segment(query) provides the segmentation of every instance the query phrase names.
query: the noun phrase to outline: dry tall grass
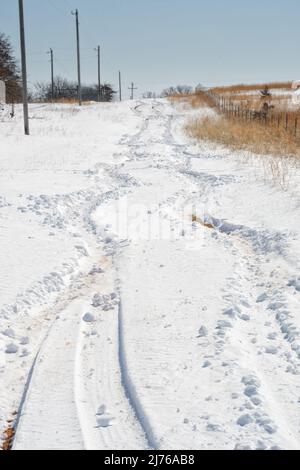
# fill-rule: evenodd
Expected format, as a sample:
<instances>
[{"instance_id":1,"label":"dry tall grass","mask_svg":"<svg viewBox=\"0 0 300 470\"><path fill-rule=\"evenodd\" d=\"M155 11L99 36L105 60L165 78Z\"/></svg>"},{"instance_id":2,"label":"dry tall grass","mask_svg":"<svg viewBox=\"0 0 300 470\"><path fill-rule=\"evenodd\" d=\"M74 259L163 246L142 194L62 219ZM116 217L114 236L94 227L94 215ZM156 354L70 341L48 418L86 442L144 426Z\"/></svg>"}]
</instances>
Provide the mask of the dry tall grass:
<instances>
[{"instance_id":1,"label":"dry tall grass","mask_svg":"<svg viewBox=\"0 0 300 470\"><path fill-rule=\"evenodd\" d=\"M214 142L227 146L235 150L247 150L255 153L264 155L268 154L286 157L291 156L296 157L300 157L300 145L298 140L290 133L275 124L266 126L254 121L250 122L234 119L229 119L222 116L214 118L206 118L190 122L186 127L188 134L198 139Z\"/></svg>"},{"instance_id":2,"label":"dry tall grass","mask_svg":"<svg viewBox=\"0 0 300 470\"><path fill-rule=\"evenodd\" d=\"M41 103L50 104L54 103L55 104L65 104L69 105L69 104L73 105L77 105L78 103L78 98L59 98L52 101L36 101L36 103ZM96 102L88 100L83 100L82 103L84 105L91 105L96 103Z\"/></svg>"},{"instance_id":3,"label":"dry tall grass","mask_svg":"<svg viewBox=\"0 0 300 470\"><path fill-rule=\"evenodd\" d=\"M266 86L270 89L284 89L289 90L292 86L292 82L269 82L271 83L253 84L239 84L230 86L226 86L216 87L212 88L211 91L216 94L235 93L239 93L253 91L258 91L264 89Z\"/></svg>"},{"instance_id":4,"label":"dry tall grass","mask_svg":"<svg viewBox=\"0 0 300 470\"><path fill-rule=\"evenodd\" d=\"M192 94L188 94L184 95L185 94L169 96L169 100L173 103L185 103L194 108L205 107L210 107L212 108L216 106L215 100L208 94L206 92L202 91L198 91Z\"/></svg>"},{"instance_id":5,"label":"dry tall grass","mask_svg":"<svg viewBox=\"0 0 300 470\"><path fill-rule=\"evenodd\" d=\"M186 125L186 130L189 135L199 140L222 144L235 151L242 151L251 152L259 156L264 156L262 161L264 169L264 178L269 181L281 186L285 191L288 187L291 168L293 168L300 163L300 142L291 134L275 125L271 126L264 126L255 121L247 122L235 119L229 119L224 116L211 117L192 121Z\"/></svg>"}]
</instances>

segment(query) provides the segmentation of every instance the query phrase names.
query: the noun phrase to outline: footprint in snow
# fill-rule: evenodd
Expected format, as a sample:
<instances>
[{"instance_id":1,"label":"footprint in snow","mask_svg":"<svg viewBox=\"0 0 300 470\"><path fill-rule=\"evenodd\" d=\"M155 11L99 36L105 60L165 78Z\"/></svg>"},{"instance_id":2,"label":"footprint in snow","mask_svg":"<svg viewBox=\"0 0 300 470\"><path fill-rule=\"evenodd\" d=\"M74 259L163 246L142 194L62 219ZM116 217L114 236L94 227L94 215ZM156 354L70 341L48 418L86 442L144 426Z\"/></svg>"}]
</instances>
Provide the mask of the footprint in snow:
<instances>
[{"instance_id":1,"label":"footprint in snow","mask_svg":"<svg viewBox=\"0 0 300 470\"><path fill-rule=\"evenodd\" d=\"M288 286L290 287L294 287L297 292L300 292L300 277L292 279L288 282Z\"/></svg>"},{"instance_id":2,"label":"footprint in snow","mask_svg":"<svg viewBox=\"0 0 300 470\"><path fill-rule=\"evenodd\" d=\"M243 427L248 425L252 423L253 423L253 419L249 414L245 414L238 418L237 423L239 426Z\"/></svg>"},{"instance_id":3,"label":"footprint in snow","mask_svg":"<svg viewBox=\"0 0 300 470\"><path fill-rule=\"evenodd\" d=\"M241 321L242 320L246 322L251 320L249 319L251 319L249 315L245 314L242 314L240 317Z\"/></svg>"},{"instance_id":4,"label":"footprint in snow","mask_svg":"<svg viewBox=\"0 0 300 470\"><path fill-rule=\"evenodd\" d=\"M267 450L268 446L267 445L264 441L259 440L258 442L257 440L256 449L257 450Z\"/></svg>"},{"instance_id":5,"label":"footprint in snow","mask_svg":"<svg viewBox=\"0 0 300 470\"><path fill-rule=\"evenodd\" d=\"M5 353L8 354L15 354L17 353L19 348L18 347L18 346L12 343L10 344L6 347Z\"/></svg>"},{"instance_id":6,"label":"footprint in snow","mask_svg":"<svg viewBox=\"0 0 300 470\"><path fill-rule=\"evenodd\" d=\"M9 338L14 339L15 337L15 333L13 329L9 328L3 331L2 332L3 335Z\"/></svg>"},{"instance_id":7,"label":"footprint in snow","mask_svg":"<svg viewBox=\"0 0 300 470\"><path fill-rule=\"evenodd\" d=\"M223 315L225 315L229 317L234 319L235 318L241 314L241 311L239 307L235 306L234 307L228 308L223 311Z\"/></svg>"},{"instance_id":8,"label":"footprint in snow","mask_svg":"<svg viewBox=\"0 0 300 470\"><path fill-rule=\"evenodd\" d=\"M268 295L265 293L261 293L263 294L259 295L256 301L256 303L261 303L265 302L268 298Z\"/></svg>"},{"instance_id":9,"label":"footprint in snow","mask_svg":"<svg viewBox=\"0 0 300 470\"><path fill-rule=\"evenodd\" d=\"M265 352L268 354L270 354L274 355L278 353L278 348L274 346L269 346L265 348Z\"/></svg>"},{"instance_id":10,"label":"footprint in snow","mask_svg":"<svg viewBox=\"0 0 300 470\"><path fill-rule=\"evenodd\" d=\"M99 428L106 428L111 426L114 419L113 417L107 416L100 416L102 417L97 417L97 424Z\"/></svg>"},{"instance_id":11,"label":"footprint in snow","mask_svg":"<svg viewBox=\"0 0 300 470\"><path fill-rule=\"evenodd\" d=\"M97 423L97 427L102 428L106 428L111 426L114 419L107 411L107 409L105 405L101 405L103 406L100 406L96 414Z\"/></svg>"},{"instance_id":12,"label":"footprint in snow","mask_svg":"<svg viewBox=\"0 0 300 470\"><path fill-rule=\"evenodd\" d=\"M92 314L88 313L86 313L83 317L83 321L87 323L91 323L95 322L95 318Z\"/></svg>"},{"instance_id":13,"label":"footprint in snow","mask_svg":"<svg viewBox=\"0 0 300 470\"><path fill-rule=\"evenodd\" d=\"M203 363L202 368L207 368L211 366L213 364L209 361L207 360Z\"/></svg>"},{"instance_id":14,"label":"footprint in snow","mask_svg":"<svg viewBox=\"0 0 300 470\"><path fill-rule=\"evenodd\" d=\"M208 423L206 427L206 430L210 432L222 432L223 430L221 426L217 424L209 423Z\"/></svg>"},{"instance_id":15,"label":"footprint in snow","mask_svg":"<svg viewBox=\"0 0 300 470\"><path fill-rule=\"evenodd\" d=\"M198 338L205 337L208 335L208 331L206 327L205 326L201 326L201 327L198 332L198 336L197 336Z\"/></svg>"},{"instance_id":16,"label":"footprint in snow","mask_svg":"<svg viewBox=\"0 0 300 470\"><path fill-rule=\"evenodd\" d=\"M269 418L265 417L257 417L256 420L256 424L257 424L263 428L265 432L269 433L267 434L272 434L276 433L278 428L277 427Z\"/></svg>"},{"instance_id":17,"label":"footprint in snow","mask_svg":"<svg viewBox=\"0 0 300 470\"><path fill-rule=\"evenodd\" d=\"M29 338L27 337L22 337L20 340L20 345L25 346L29 344Z\"/></svg>"}]
</instances>

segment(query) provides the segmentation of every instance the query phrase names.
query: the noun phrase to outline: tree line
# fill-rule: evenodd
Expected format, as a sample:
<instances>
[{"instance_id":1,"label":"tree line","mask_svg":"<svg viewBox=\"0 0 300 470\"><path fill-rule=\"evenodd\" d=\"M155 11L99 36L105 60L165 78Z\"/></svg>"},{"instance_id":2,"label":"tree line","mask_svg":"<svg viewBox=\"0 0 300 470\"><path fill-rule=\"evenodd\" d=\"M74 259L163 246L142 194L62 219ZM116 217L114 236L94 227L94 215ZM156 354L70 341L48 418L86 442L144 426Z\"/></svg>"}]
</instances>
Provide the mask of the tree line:
<instances>
[{"instance_id":1,"label":"tree line","mask_svg":"<svg viewBox=\"0 0 300 470\"><path fill-rule=\"evenodd\" d=\"M52 83L48 82L40 82L36 83L34 92L32 98L36 101L42 101L47 102L51 101L72 100L77 98L78 94L78 86L76 82L58 76L54 78L53 89L52 87ZM82 98L86 101L95 101L112 102L115 92L110 84L102 84L99 91L98 85L82 85Z\"/></svg>"},{"instance_id":2,"label":"tree line","mask_svg":"<svg viewBox=\"0 0 300 470\"><path fill-rule=\"evenodd\" d=\"M0 33L0 80L4 81L6 85L6 103L17 103L22 101L22 86L20 70L9 38L4 33ZM59 76L54 79L53 89L51 82L39 82L35 84L34 89L29 94L29 101L43 101L47 102L53 99L55 101L76 99L78 94L77 83ZM98 85L83 85L82 90L83 99L87 101L103 101L107 102L112 101L115 92L110 84L104 83L99 90Z\"/></svg>"}]
</instances>

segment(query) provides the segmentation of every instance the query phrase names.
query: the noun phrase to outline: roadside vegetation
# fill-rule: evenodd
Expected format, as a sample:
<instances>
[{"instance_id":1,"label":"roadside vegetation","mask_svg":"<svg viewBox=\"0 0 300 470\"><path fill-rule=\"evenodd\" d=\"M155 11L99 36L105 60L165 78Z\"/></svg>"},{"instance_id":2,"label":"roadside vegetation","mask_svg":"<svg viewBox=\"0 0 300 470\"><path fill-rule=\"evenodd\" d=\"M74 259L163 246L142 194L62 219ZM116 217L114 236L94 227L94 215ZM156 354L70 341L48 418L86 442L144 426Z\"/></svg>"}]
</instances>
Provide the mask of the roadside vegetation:
<instances>
[{"instance_id":1,"label":"roadside vegetation","mask_svg":"<svg viewBox=\"0 0 300 470\"><path fill-rule=\"evenodd\" d=\"M273 89L283 89L292 90L292 82L269 82L271 83L253 84L239 84L230 86L216 87L210 89L215 94L220 94L222 95L226 93L232 94L249 92L254 91L259 91L265 88Z\"/></svg>"},{"instance_id":2,"label":"roadside vegetation","mask_svg":"<svg viewBox=\"0 0 300 470\"><path fill-rule=\"evenodd\" d=\"M265 126L256 121L248 122L232 119L228 119L223 115L212 117L207 117L189 122L186 127L187 131L191 136L201 140L206 140L225 145L235 150L247 150L259 154L268 154L282 156L300 156L300 143L293 135L285 131L283 127L278 128L277 124Z\"/></svg>"},{"instance_id":3,"label":"roadside vegetation","mask_svg":"<svg viewBox=\"0 0 300 470\"><path fill-rule=\"evenodd\" d=\"M230 87L229 95L221 94L221 90L228 90L228 88L218 88L215 95L215 89L207 91L201 90L191 95L182 96L181 99L193 107L210 107L215 109L217 114L199 119L195 119L188 123L186 129L189 135L198 139L214 142L224 145L236 150L247 150L259 154L286 157L300 157L300 115L297 107L292 110L276 106L276 97L272 93L273 88L282 89L290 84L278 84L272 84L270 90L266 84L263 89L256 85L247 87L258 91L254 98L255 106L252 102L241 103L234 100L240 95L235 95L233 91L244 89L245 85ZM224 106L224 102L229 104L229 111ZM179 97L172 97L173 101L179 100ZM223 99L222 105L219 103Z\"/></svg>"},{"instance_id":4,"label":"roadside vegetation","mask_svg":"<svg viewBox=\"0 0 300 470\"><path fill-rule=\"evenodd\" d=\"M17 61L15 57L13 49L11 43L10 38L1 32L0 33L0 80L5 82L6 88L6 103L16 103L21 102L22 96L22 91L20 81L20 72Z\"/></svg>"}]
</instances>

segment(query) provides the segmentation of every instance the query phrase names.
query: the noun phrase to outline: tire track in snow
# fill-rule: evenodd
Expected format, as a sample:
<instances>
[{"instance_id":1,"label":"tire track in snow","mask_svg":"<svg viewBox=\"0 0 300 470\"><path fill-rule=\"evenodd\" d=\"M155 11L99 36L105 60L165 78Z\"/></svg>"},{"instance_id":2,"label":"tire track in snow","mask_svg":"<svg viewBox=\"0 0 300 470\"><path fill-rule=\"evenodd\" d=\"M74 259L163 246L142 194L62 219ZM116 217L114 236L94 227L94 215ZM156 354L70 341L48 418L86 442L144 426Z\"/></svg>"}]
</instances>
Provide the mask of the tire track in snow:
<instances>
[{"instance_id":1,"label":"tire track in snow","mask_svg":"<svg viewBox=\"0 0 300 470\"><path fill-rule=\"evenodd\" d=\"M153 432L149 417L145 411L139 398L135 387L132 381L128 366L126 350L124 339L124 329L123 318L122 303L120 300L119 309L119 358L121 370L122 381L125 393L145 433L148 443L150 449L158 450L160 446Z\"/></svg>"},{"instance_id":2,"label":"tire track in snow","mask_svg":"<svg viewBox=\"0 0 300 470\"><path fill-rule=\"evenodd\" d=\"M79 332L76 351L75 370L75 399L79 418L85 441L85 449L90 450L103 449L127 450L131 448L144 450L149 447L143 428L138 419L123 387L121 368L119 363L118 306L114 310L101 313L101 323L98 328L85 325L82 321ZM107 419L109 425L98 424ZM99 332L96 339L95 331ZM96 328L92 333L91 328Z\"/></svg>"},{"instance_id":3,"label":"tire track in snow","mask_svg":"<svg viewBox=\"0 0 300 470\"><path fill-rule=\"evenodd\" d=\"M127 450L131 448L144 450L149 447L143 431L125 394L122 385L118 353L118 307L113 311L102 311L102 306L97 309L91 307L93 295L97 292L111 291L113 283L108 265L108 273L92 273L89 269L77 279L75 283L64 295L64 303L59 305L56 312L56 318L46 334L32 367L24 392L19 411L13 450L81 449L106 450L114 449ZM107 405L113 419L111 426L99 425L99 421L103 420L98 409ZM81 320L88 310L93 312L96 322L86 323Z\"/></svg>"},{"instance_id":4,"label":"tire track in snow","mask_svg":"<svg viewBox=\"0 0 300 470\"><path fill-rule=\"evenodd\" d=\"M74 363L73 347L76 342L76 320L81 307L79 299L73 301L62 311L50 330L37 357L37 361L33 370L32 376L18 425L14 445L14 450L33 450L84 449L83 438L76 411L72 378Z\"/></svg>"}]
</instances>

